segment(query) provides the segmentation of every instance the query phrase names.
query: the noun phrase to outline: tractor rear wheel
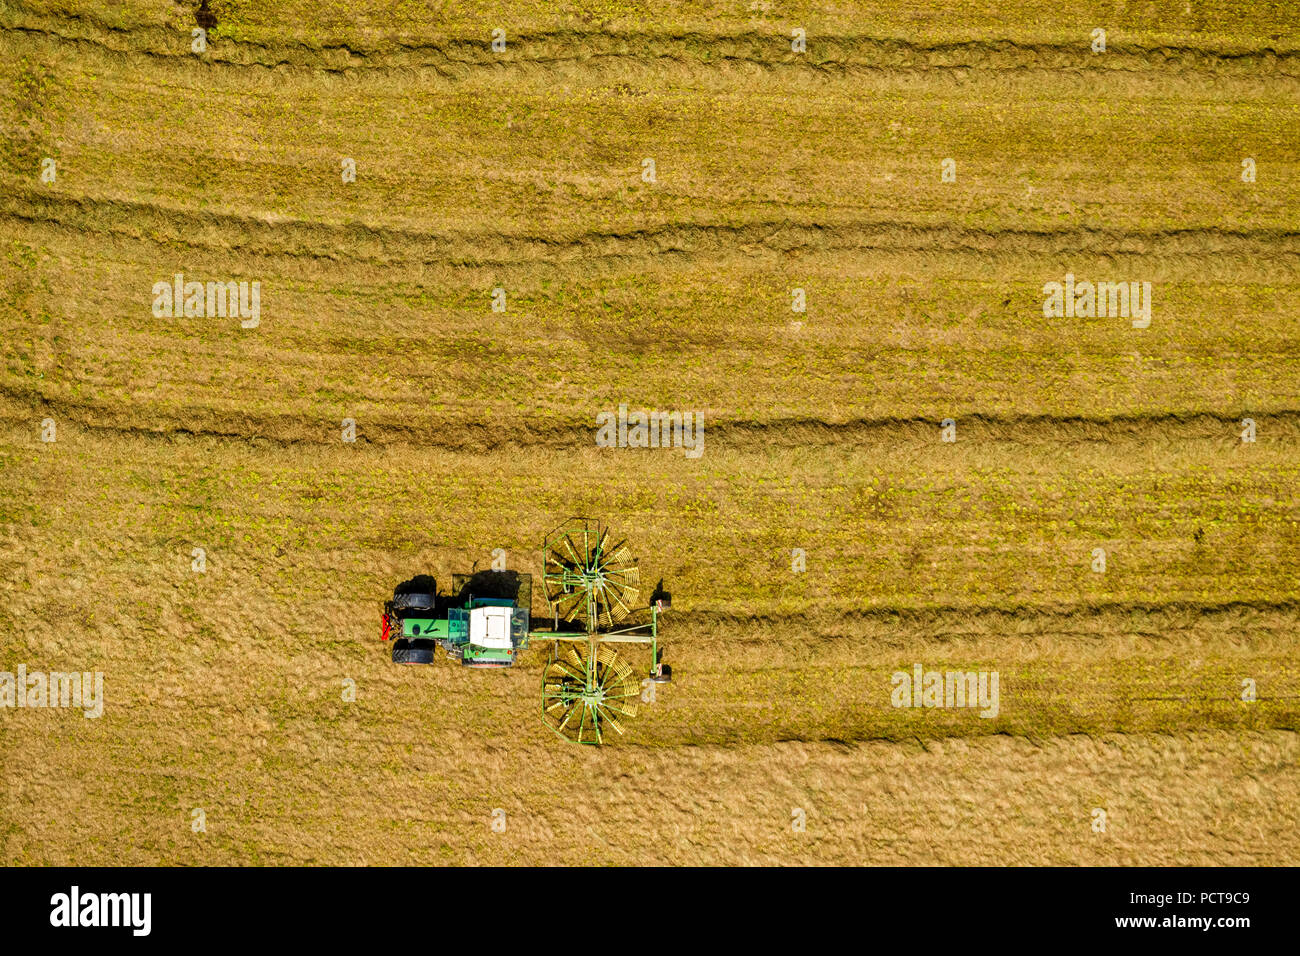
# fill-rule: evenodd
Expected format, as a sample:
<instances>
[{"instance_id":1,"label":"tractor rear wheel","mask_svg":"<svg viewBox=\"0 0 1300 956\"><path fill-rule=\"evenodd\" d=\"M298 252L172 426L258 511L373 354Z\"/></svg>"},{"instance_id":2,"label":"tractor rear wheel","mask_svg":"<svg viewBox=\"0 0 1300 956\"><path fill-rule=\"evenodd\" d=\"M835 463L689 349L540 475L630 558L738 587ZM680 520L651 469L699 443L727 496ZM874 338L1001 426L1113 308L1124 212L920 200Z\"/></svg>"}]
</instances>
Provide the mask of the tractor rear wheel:
<instances>
[{"instance_id":1,"label":"tractor rear wheel","mask_svg":"<svg viewBox=\"0 0 1300 956\"><path fill-rule=\"evenodd\" d=\"M393 662L401 664L432 664L434 656L434 645L433 641L400 639L393 644L392 658Z\"/></svg>"},{"instance_id":2,"label":"tractor rear wheel","mask_svg":"<svg viewBox=\"0 0 1300 956\"><path fill-rule=\"evenodd\" d=\"M428 593L403 593L395 594L391 603L394 610L403 611L432 611L435 607L435 596Z\"/></svg>"}]
</instances>

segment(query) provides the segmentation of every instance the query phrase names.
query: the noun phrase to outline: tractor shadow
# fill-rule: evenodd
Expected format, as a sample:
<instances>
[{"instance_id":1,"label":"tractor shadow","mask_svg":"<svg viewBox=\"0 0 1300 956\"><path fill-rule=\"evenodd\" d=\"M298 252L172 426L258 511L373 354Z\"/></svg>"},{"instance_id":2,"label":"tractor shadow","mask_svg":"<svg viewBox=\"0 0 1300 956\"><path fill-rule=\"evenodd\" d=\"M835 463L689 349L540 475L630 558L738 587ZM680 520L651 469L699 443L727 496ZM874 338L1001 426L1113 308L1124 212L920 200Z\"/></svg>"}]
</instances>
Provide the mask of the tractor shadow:
<instances>
[{"instance_id":1,"label":"tractor shadow","mask_svg":"<svg viewBox=\"0 0 1300 956\"><path fill-rule=\"evenodd\" d=\"M201 0L195 12L195 21L197 25L206 31L210 32L217 24L217 19L214 13L209 9L209 0Z\"/></svg>"},{"instance_id":2,"label":"tractor shadow","mask_svg":"<svg viewBox=\"0 0 1300 956\"><path fill-rule=\"evenodd\" d=\"M514 571L481 570L468 574L452 574L452 589L438 594L435 577L425 574L416 575L394 587L394 595L413 594L427 594L433 596L435 613L441 614L452 608L462 608L471 597L509 600L531 609L532 599L532 589L531 576Z\"/></svg>"},{"instance_id":3,"label":"tractor shadow","mask_svg":"<svg viewBox=\"0 0 1300 956\"><path fill-rule=\"evenodd\" d=\"M652 606L662 600L664 609L671 607L672 597L670 593L665 590L663 580L661 577L649 599L648 605Z\"/></svg>"}]
</instances>

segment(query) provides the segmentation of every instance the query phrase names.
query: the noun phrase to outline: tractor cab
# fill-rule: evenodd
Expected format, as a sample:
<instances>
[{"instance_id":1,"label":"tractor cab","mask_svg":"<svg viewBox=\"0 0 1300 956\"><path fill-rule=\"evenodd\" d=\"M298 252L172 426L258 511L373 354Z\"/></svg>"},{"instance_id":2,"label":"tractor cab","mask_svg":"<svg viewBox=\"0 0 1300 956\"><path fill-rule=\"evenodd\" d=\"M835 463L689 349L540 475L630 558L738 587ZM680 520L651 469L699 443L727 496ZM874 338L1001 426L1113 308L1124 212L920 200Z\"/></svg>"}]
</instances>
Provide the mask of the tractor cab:
<instances>
[{"instance_id":1,"label":"tractor cab","mask_svg":"<svg viewBox=\"0 0 1300 956\"><path fill-rule=\"evenodd\" d=\"M514 601L498 598L471 598L464 608L449 610L449 638L455 650L449 647L451 653L459 652L463 665L482 668L507 667L513 664L518 649L527 645L530 612L528 607L517 607Z\"/></svg>"}]
</instances>

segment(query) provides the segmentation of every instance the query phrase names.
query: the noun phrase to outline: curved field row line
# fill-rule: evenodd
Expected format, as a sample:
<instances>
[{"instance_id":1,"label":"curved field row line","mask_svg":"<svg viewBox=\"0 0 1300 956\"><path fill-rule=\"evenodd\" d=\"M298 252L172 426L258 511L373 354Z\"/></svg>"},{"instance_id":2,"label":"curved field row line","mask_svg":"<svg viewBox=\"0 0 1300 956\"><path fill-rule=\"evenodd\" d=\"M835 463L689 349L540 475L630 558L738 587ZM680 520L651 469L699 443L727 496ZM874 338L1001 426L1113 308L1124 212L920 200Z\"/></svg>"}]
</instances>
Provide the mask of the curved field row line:
<instances>
[{"instance_id":1,"label":"curved field row line","mask_svg":"<svg viewBox=\"0 0 1300 956\"><path fill-rule=\"evenodd\" d=\"M1207 72L1257 73L1274 81L1300 79L1300 50L1268 46L1243 48L1220 44L1142 45L1113 38L1104 57L1092 54L1088 32L1081 31L1078 42L1020 42L1008 39L973 39L936 42L861 34L837 36L808 35L808 54L792 53L788 31L726 33L629 31L525 30L511 34L505 54L492 51L488 36L446 36L412 42L395 37L383 39L382 46L335 37L322 42L227 40L216 26L203 62L225 66L299 69L326 72L426 69L443 78L458 79L476 70L549 70L608 61L644 65L648 60L713 71L724 65L836 76L858 71L915 73L936 70L1071 70L1178 73ZM173 59L192 59L188 24L177 29L145 25L118 28L88 14L38 14L19 9L5 31L67 44L87 44L110 52Z\"/></svg>"},{"instance_id":2,"label":"curved field row line","mask_svg":"<svg viewBox=\"0 0 1300 956\"><path fill-rule=\"evenodd\" d=\"M685 259L729 253L752 255L868 251L931 252L973 252L987 255L1014 254L1180 257L1214 259L1229 256L1266 259L1275 266L1300 267L1300 230L1275 228L1235 229L1192 227L1134 230L1074 226L1055 229L1005 229L991 231L953 226L896 223L890 220L825 224L774 220L740 225L692 223L618 232L587 231L566 236L452 232L442 233L360 223L334 224L169 207L149 202L42 194L19 188L0 198L0 220L70 230L81 236L99 234L241 254L349 261L381 266L418 263L502 267L535 263L613 262L670 257Z\"/></svg>"},{"instance_id":3,"label":"curved field row line","mask_svg":"<svg viewBox=\"0 0 1300 956\"><path fill-rule=\"evenodd\" d=\"M1296 723L1286 716L1245 727L1222 723L1157 730L1119 726L1109 729L1057 730L1046 728L1041 732L1011 732L972 725L970 733L958 732L952 725L927 728L923 737L913 728L899 728L896 732L843 736L781 732L756 734L752 739L710 733L688 734L681 727L653 728L647 726L653 719L650 709L627 723L628 734L624 738L612 733L605 750L645 753L676 751L734 753L738 750L768 750L774 747L798 746L803 749L822 749L843 754L874 748L924 750L956 740L969 747L1030 747L1037 750L1077 745L1082 739L1125 746L1152 740L1167 741L1177 738L1193 740L1248 733L1256 737L1287 741L1297 733ZM343 735L347 743L369 747L424 747L436 752L442 741L426 732L410 739L367 728L351 728ZM554 758L555 748L564 746L545 730L529 739L522 739L513 720L508 726L518 734L509 738L511 749L537 749L537 756ZM125 734L97 745L101 751L129 758L138 754L143 733L129 730ZM114 711L132 718L121 722L124 728L139 727L154 710L117 701ZM218 698L199 702L204 709L215 712L225 700ZM290 720L310 720L311 712L305 711ZM523 720L541 726L540 719L530 715ZM447 740L456 735L448 731Z\"/></svg>"},{"instance_id":4,"label":"curved field row line","mask_svg":"<svg viewBox=\"0 0 1300 956\"><path fill-rule=\"evenodd\" d=\"M30 424L30 415L50 415L88 431L159 440L181 437L281 445L324 446L338 443L336 420L313 420L300 415L252 416L246 413L211 410L165 411L143 409L153 420L142 423L142 406L105 406L50 397L35 386L0 382L0 396L11 404L0 412L0 421L18 428ZM1129 443L1208 441L1237 445L1242 412L1192 411L1137 413L1110 417L966 414L961 416L962 441L1026 444ZM593 448L595 421L489 418L411 422L409 418L358 420L356 444L380 447L421 447L457 451L544 446L549 450ZM793 446L932 443L938 440L939 421L920 418L861 419L835 422L807 418L760 421L715 420L703 417L711 446L738 449ZM1300 440L1300 408L1245 411L1256 423L1258 431L1276 440Z\"/></svg>"}]
</instances>

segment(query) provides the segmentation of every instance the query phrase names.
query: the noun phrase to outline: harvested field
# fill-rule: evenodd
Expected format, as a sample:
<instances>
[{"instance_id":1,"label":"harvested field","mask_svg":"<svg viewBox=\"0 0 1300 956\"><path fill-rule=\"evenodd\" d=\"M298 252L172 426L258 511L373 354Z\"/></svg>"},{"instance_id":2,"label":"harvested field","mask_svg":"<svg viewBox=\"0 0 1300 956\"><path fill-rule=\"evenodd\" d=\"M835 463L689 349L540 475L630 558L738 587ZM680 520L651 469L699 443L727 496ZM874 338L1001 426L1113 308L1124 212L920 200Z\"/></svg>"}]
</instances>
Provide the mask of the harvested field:
<instances>
[{"instance_id":1,"label":"harvested field","mask_svg":"<svg viewBox=\"0 0 1300 956\"><path fill-rule=\"evenodd\" d=\"M0 706L0 860L7 864L1300 864L1300 20L1286 4L945 2L725 3L220 0L0 0L0 671L102 671L104 714ZM604 519L675 598L662 630L675 676L608 747L566 746L539 721L540 647L506 671L394 666L378 636L379 607L399 580L424 572L443 582L505 549L510 567L540 575L542 536L570 514ZM596 447L596 415L621 407L697 413L704 450ZM915 666L999 675L997 710L895 706L893 675ZM1150 283L1148 326L1128 314L1047 314L1045 284L1069 281ZM260 283L258 318L158 309L156 283Z\"/></svg>"}]
</instances>

